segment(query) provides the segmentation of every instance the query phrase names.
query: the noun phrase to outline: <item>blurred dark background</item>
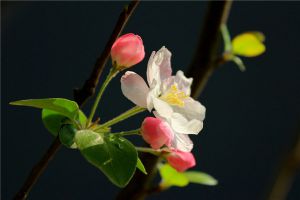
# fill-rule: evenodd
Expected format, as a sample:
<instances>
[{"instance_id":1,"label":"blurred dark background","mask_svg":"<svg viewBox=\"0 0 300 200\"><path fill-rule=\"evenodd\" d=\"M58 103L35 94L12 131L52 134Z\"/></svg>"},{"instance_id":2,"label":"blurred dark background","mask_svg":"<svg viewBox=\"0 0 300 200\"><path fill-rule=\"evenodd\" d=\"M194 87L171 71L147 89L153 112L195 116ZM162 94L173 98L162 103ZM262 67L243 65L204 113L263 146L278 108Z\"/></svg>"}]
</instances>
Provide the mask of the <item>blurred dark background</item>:
<instances>
[{"instance_id":1,"label":"blurred dark background","mask_svg":"<svg viewBox=\"0 0 300 200\"><path fill-rule=\"evenodd\" d=\"M218 199L243 200L264 199L278 166L286 152L293 142L299 126L300 116L300 58L299 54L300 40L300 2L234 2L228 24L232 36L248 30L258 30L265 33L267 50L262 56L244 60L248 70L242 74L233 63L226 64L213 75L200 99L207 109L204 130L197 136L192 137L195 144L194 153L198 163L196 169L209 173L219 180L219 186L213 187L190 185L185 188L174 188L148 199L197 199L214 200ZM53 139L41 123L40 111L35 109L9 106L8 102L21 99L55 97L72 98L72 88L81 86L90 73L96 58L101 52L112 30L125 2L2 2L2 28L2 99L2 199L11 199L23 183L32 167L43 154ZM151 51L157 50L164 45L173 52L172 62L174 71L181 69L186 70L194 54L204 15L207 2L142 2L125 28L124 33L131 32L138 34L143 38L147 55L144 61L131 69L145 76L146 64ZM55 200L114 199L119 189L111 184L104 175L84 160L78 151L62 148L48 167L30 194L29 199L38 200L57 199ZM120 74L112 83L105 94L98 113L106 120L133 106L121 93L119 80ZM116 130L137 128L142 120L143 114L117 125ZM300 178L298 174L287 199L292 200L300 199Z\"/></svg>"}]
</instances>

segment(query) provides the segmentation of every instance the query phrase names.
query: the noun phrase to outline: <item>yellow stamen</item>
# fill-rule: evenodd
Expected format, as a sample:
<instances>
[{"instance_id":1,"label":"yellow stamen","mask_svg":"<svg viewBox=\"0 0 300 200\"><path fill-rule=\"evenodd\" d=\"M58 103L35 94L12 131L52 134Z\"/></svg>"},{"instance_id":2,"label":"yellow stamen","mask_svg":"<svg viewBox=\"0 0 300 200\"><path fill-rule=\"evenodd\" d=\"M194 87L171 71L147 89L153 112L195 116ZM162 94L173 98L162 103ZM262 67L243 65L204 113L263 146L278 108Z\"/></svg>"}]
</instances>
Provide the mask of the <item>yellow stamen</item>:
<instances>
[{"instance_id":1,"label":"yellow stamen","mask_svg":"<svg viewBox=\"0 0 300 200\"><path fill-rule=\"evenodd\" d=\"M183 91L178 90L177 86L174 83L170 88L165 94L161 96L161 99L165 101L171 105L175 105L180 107L184 107L184 99L188 97Z\"/></svg>"}]
</instances>

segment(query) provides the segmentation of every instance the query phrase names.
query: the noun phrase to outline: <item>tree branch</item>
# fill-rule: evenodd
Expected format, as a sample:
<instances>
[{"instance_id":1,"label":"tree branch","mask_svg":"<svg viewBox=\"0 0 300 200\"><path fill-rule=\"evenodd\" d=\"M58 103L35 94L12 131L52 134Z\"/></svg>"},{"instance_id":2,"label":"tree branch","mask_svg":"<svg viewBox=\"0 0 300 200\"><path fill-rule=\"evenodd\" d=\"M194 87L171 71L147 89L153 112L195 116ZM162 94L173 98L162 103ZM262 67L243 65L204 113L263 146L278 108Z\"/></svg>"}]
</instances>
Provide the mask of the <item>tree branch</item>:
<instances>
[{"instance_id":1,"label":"tree branch","mask_svg":"<svg viewBox=\"0 0 300 200\"><path fill-rule=\"evenodd\" d=\"M192 96L197 98L206 84L210 76L216 68L218 62L215 61L218 56L218 49L220 45L220 28L222 23L226 23L229 14L232 1L230 0L224 1L213 1L209 2L204 25L196 52L195 57L192 62L189 71L187 72L188 76L194 77L194 86L192 89ZM144 164L149 175L145 175L138 171L136 171L135 175L127 186L117 195L116 199L119 200L142 200L149 194L149 190L152 180L156 173L157 169L158 157L149 154L141 154L141 158Z\"/></svg>"},{"instance_id":2,"label":"tree branch","mask_svg":"<svg viewBox=\"0 0 300 200\"><path fill-rule=\"evenodd\" d=\"M85 82L82 88L80 89L75 89L74 92L74 98L77 103L81 105L85 103L88 98L94 95L96 87L99 81L100 76L107 62L110 55L110 51L113 44L118 37L119 37L123 30L128 20L137 6L139 2L139 0L133 0L129 5L125 7L122 13L121 13L117 23L102 53L97 59L93 70L89 78Z\"/></svg>"},{"instance_id":3,"label":"tree branch","mask_svg":"<svg viewBox=\"0 0 300 200\"><path fill-rule=\"evenodd\" d=\"M78 105L82 106L90 96L91 97L94 93L97 85L101 74L109 57L110 53L111 46L121 33L127 22L137 6L140 0L133 0L129 5L124 8L122 13L121 13L113 31L101 55L97 59L96 63L92 72L89 78L85 83L82 89L78 89L74 91L74 98ZM28 195L32 188L46 168L49 163L52 159L61 146L58 136L53 142L42 158L38 162L32 169L19 192L15 195L14 200L22 200L26 199Z\"/></svg>"},{"instance_id":4,"label":"tree branch","mask_svg":"<svg viewBox=\"0 0 300 200\"><path fill-rule=\"evenodd\" d=\"M30 173L22 187L16 195L15 194L14 200L21 200L26 199L30 191L34 185L37 181L40 176L44 171L49 163L53 158L56 152L60 149L61 145L59 138L57 137L53 142L49 148L38 163L33 167Z\"/></svg>"},{"instance_id":5,"label":"tree branch","mask_svg":"<svg viewBox=\"0 0 300 200\"><path fill-rule=\"evenodd\" d=\"M218 62L214 62L218 59L218 50L221 45L220 44L221 37L220 36L220 30L221 24L226 23L230 10L232 4L232 0L227 0L225 1L212 1L209 3L203 28L200 36L200 40L197 47L194 58L191 63L187 75L189 77L193 77L192 94L193 98L198 98L205 86L208 80L214 71L218 66Z\"/></svg>"}]
</instances>

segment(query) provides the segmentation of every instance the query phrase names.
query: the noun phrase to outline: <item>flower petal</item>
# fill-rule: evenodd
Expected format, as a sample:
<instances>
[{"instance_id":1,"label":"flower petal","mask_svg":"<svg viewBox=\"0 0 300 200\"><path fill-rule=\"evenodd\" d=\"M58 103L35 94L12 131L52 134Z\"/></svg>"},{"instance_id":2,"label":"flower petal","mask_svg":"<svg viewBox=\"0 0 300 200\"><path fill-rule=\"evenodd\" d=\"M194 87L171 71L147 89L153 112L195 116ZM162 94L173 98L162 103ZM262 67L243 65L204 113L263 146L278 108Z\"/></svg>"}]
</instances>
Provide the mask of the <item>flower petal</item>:
<instances>
[{"instance_id":1,"label":"flower petal","mask_svg":"<svg viewBox=\"0 0 300 200\"><path fill-rule=\"evenodd\" d=\"M177 72L175 78L175 83L176 81L179 90L183 91L186 95L190 96L191 92L191 87L193 80L193 78L189 78L185 77L184 73L180 70L178 71Z\"/></svg>"},{"instance_id":2,"label":"flower petal","mask_svg":"<svg viewBox=\"0 0 300 200\"><path fill-rule=\"evenodd\" d=\"M156 53L157 52L153 51L149 59L147 66L147 80L150 88L155 87L153 86L157 84L160 83L159 68L155 63L154 60L154 56L155 58Z\"/></svg>"},{"instance_id":3,"label":"flower petal","mask_svg":"<svg viewBox=\"0 0 300 200\"><path fill-rule=\"evenodd\" d=\"M205 117L206 109L200 102L196 101L195 100L191 98L188 98L184 100L184 107L178 107L178 106L173 108L174 112L176 112L182 114L188 120L196 119L202 121L203 121Z\"/></svg>"},{"instance_id":4,"label":"flower petal","mask_svg":"<svg viewBox=\"0 0 300 200\"><path fill-rule=\"evenodd\" d=\"M171 117L171 126L174 130L175 131L184 134L197 134L202 130L203 126L203 122L199 120L193 119L189 121L182 115L178 113L173 113Z\"/></svg>"},{"instance_id":5,"label":"flower petal","mask_svg":"<svg viewBox=\"0 0 300 200\"><path fill-rule=\"evenodd\" d=\"M159 83L165 79L170 77L172 73L171 62L171 53L168 49L163 46L158 52L152 52L152 53L148 62L147 73L147 78L150 88L152 85L153 80L156 80L158 84Z\"/></svg>"},{"instance_id":6,"label":"flower petal","mask_svg":"<svg viewBox=\"0 0 300 200\"><path fill-rule=\"evenodd\" d=\"M190 152L193 148L193 143L191 139L190 139L188 135L177 133L175 133L174 138L172 142L172 147L174 147L174 148L184 152Z\"/></svg>"},{"instance_id":7,"label":"flower petal","mask_svg":"<svg viewBox=\"0 0 300 200\"><path fill-rule=\"evenodd\" d=\"M137 105L145 108L147 107L147 96L149 92L149 89L142 77L135 73L130 71L128 71L122 76L121 81L121 88L124 95L126 97L131 101Z\"/></svg>"},{"instance_id":8,"label":"flower petal","mask_svg":"<svg viewBox=\"0 0 300 200\"><path fill-rule=\"evenodd\" d=\"M163 117L161 118L165 118L167 119L171 117L173 113L173 109L172 108L169 104L164 101L161 100L157 98L153 98L153 104L155 109L159 116Z\"/></svg>"},{"instance_id":9,"label":"flower petal","mask_svg":"<svg viewBox=\"0 0 300 200\"><path fill-rule=\"evenodd\" d=\"M171 58L172 54L171 53L168 49L163 46L157 53L157 57L154 58L154 59L156 63L159 67L160 75L161 80L163 80L171 76L172 72L171 63Z\"/></svg>"},{"instance_id":10,"label":"flower petal","mask_svg":"<svg viewBox=\"0 0 300 200\"><path fill-rule=\"evenodd\" d=\"M155 84L156 81L154 79L153 83L156 85L152 88L151 88L148 94L147 99L147 108L149 111L150 113L153 108L153 99L158 97L161 93L160 86L159 84Z\"/></svg>"}]
</instances>

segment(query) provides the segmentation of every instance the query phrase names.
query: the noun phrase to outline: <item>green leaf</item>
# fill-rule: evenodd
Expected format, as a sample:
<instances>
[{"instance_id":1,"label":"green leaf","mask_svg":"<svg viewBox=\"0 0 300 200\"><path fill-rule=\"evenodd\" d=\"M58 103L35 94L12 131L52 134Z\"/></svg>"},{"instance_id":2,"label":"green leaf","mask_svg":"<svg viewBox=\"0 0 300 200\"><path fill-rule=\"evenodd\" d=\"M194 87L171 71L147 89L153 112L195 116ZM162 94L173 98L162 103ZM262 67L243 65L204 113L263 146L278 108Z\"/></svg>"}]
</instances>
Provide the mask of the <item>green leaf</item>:
<instances>
[{"instance_id":1,"label":"green leaf","mask_svg":"<svg viewBox=\"0 0 300 200\"><path fill-rule=\"evenodd\" d=\"M137 160L137 166L136 166L140 171L146 175L147 175L146 169L145 168L141 160L140 159L139 157Z\"/></svg>"},{"instance_id":2,"label":"green leaf","mask_svg":"<svg viewBox=\"0 0 300 200\"><path fill-rule=\"evenodd\" d=\"M188 172L184 172L184 174L191 183L195 183L205 185L214 186L218 184L218 181L216 179L209 175L203 172L195 171L186 171Z\"/></svg>"},{"instance_id":3,"label":"green leaf","mask_svg":"<svg viewBox=\"0 0 300 200\"><path fill-rule=\"evenodd\" d=\"M168 164L165 164L160 167L159 166L159 171L162 178L161 186L165 188L173 186L184 187L188 185L189 181L187 177L182 173L173 168Z\"/></svg>"},{"instance_id":4,"label":"green leaf","mask_svg":"<svg viewBox=\"0 0 300 200\"><path fill-rule=\"evenodd\" d=\"M99 169L108 177L110 181L119 187L123 187L127 185L134 173L137 165L137 153L134 146L127 140L122 137L118 137L111 135L102 135L98 133L94 132L90 130L81 130L76 133L75 137L75 141L82 154L86 160Z\"/></svg>"},{"instance_id":5,"label":"green leaf","mask_svg":"<svg viewBox=\"0 0 300 200\"><path fill-rule=\"evenodd\" d=\"M42 120L44 125L49 132L55 137L57 136L62 124L65 119L67 119L66 117L62 115L57 112L51 110L45 109L43 109L42 112Z\"/></svg>"},{"instance_id":6,"label":"green leaf","mask_svg":"<svg viewBox=\"0 0 300 200\"><path fill-rule=\"evenodd\" d=\"M76 102L67 99L59 98L49 98L45 99L34 99L22 100L9 103L12 105L26 106L38 108L51 110L56 112L73 120L76 120L78 117L79 108Z\"/></svg>"},{"instance_id":7,"label":"green leaf","mask_svg":"<svg viewBox=\"0 0 300 200\"><path fill-rule=\"evenodd\" d=\"M58 131L59 132L62 125L66 120L68 118L55 111L50 110L46 109L43 109L42 112L42 120L44 125L49 132L55 137L58 135ZM79 111L79 123L80 123L83 128L86 124L87 119L84 113L80 110Z\"/></svg>"},{"instance_id":8,"label":"green leaf","mask_svg":"<svg viewBox=\"0 0 300 200\"><path fill-rule=\"evenodd\" d=\"M84 127L86 126L87 118L85 114L80 110L79 111L79 122L83 128Z\"/></svg>"},{"instance_id":9,"label":"green leaf","mask_svg":"<svg viewBox=\"0 0 300 200\"><path fill-rule=\"evenodd\" d=\"M263 43L265 38L263 34L259 32L247 32L236 36L232 41L232 48L233 54L239 55L247 57L254 57L259 55L265 52L266 48L264 44Z\"/></svg>"},{"instance_id":10,"label":"green leaf","mask_svg":"<svg viewBox=\"0 0 300 200\"><path fill-rule=\"evenodd\" d=\"M76 129L73 124L63 124L59 132L59 138L62 144L69 148L70 148L74 149L78 147L77 146L74 140L75 140L75 134L77 130Z\"/></svg>"}]
</instances>

